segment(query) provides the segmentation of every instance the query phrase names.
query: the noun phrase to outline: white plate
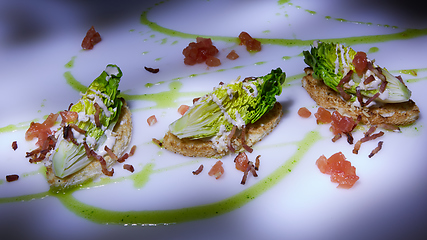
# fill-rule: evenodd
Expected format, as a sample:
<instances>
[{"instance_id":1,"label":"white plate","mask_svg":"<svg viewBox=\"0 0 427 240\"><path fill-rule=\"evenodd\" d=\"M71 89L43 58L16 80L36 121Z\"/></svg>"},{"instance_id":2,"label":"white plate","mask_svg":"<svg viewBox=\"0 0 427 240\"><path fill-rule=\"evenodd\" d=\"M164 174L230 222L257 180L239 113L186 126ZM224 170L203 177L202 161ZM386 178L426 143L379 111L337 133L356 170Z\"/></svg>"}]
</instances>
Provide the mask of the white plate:
<instances>
[{"instance_id":1,"label":"white plate","mask_svg":"<svg viewBox=\"0 0 427 240\"><path fill-rule=\"evenodd\" d=\"M388 239L425 233L427 170L425 142L426 138L424 113L427 109L424 90L427 86L427 68L425 57L427 50L427 21L418 10L389 2L383 3L335 1L182 1L110 3L85 1L60 3L46 2L2 2L0 8L0 61L2 93L0 128L0 195L1 233L17 239L42 236L46 239L110 238L115 237L206 239L340 239ZM33 142L26 142L23 134L31 121L39 121L52 112L58 112L79 99L79 91L68 80L72 78L86 87L110 63L118 64L124 74L119 87L132 109L134 131L131 145L137 145L137 153L126 161L135 167L134 174L123 170L121 164L115 165L115 176L100 186L89 186L67 195L56 195L50 192L44 177L41 164L30 164L24 153L35 147ZM379 64L405 79L422 114L415 124L403 128L401 133L387 132L381 139L384 143L382 150L372 158L367 157L378 141L364 143L358 155L352 153L352 147L343 138L334 144L327 125L317 125L314 116L304 120L297 115L299 107L306 107L314 113L317 107L302 87L300 81L305 65L301 52L310 48L309 43L316 39L339 41L365 52ZM287 84L278 100L284 105L285 114L279 126L256 147L250 158L261 155L259 178L249 177L246 185L240 185L242 174L233 167L233 156L223 158L225 173L218 181L206 174L216 159L189 158L173 154L152 144L151 138L162 139L169 123L178 118L177 107L181 104L191 104L193 98L208 92L221 81L228 82L238 77L264 75L279 66L287 73ZM340 189L316 168L315 161L321 155L329 156L341 150L355 167L360 180L350 190ZM209 68L203 64L184 66L182 50L199 35L213 38L222 66ZM237 37L242 30L263 41L278 40L263 44L261 52L250 54L236 42L227 40ZM81 50L80 43L91 24L102 35L102 41L89 51ZM233 61L224 58L233 48L241 57ZM159 122L150 128L145 120L154 113ZM15 173L21 177L17 182L5 182L5 176ZM198 176L191 174L202 163L206 169ZM143 66L161 69L157 74L147 72ZM419 29L417 37L407 31L411 28ZM13 141L18 141L18 149L13 152L11 145ZM363 130L354 132L355 139L361 138ZM406 69L414 69L417 75L405 74ZM151 25L141 23L141 15L149 21ZM399 40L400 33L409 33Z\"/></svg>"}]
</instances>

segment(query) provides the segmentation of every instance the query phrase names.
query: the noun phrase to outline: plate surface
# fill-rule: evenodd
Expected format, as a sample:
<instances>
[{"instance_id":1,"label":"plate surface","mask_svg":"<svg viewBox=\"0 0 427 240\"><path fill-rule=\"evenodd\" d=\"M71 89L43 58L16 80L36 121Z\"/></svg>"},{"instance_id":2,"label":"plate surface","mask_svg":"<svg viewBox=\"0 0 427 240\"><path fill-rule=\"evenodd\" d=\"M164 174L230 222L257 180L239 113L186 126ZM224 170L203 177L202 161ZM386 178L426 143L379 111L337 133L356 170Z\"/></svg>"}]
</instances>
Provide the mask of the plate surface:
<instances>
[{"instance_id":1,"label":"plate surface","mask_svg":"<svg viewBox=\"0 0 427 240\"><path fill-rule=\"evenodd\" d=\"M60 239L129 237L167 239L261 239L389 239L405 237L426 236L427 197L425 112L427 108L424 90L427 86L427 20L419 10L396 3L361 1L170 1L126 1L119 4L105 1L30 2L10 1L0 3L0 60L2 95L0 126L0 196L0 232L17 239L42 236L46 239ZM85 186L70 194L51 193L44 177L42 164L30 164L24 153L34 148L34 141L25 141L24 134L31 121L42 121L49 113L61 111L80 98L79 91L89 85L110 63L117 64L124 73L119 89L131 108L134 131L131 144L137 146L136 154L125 161L135 167L134 174L122 169L122 164L114 165L115 175ZM314 40L341 42L358 51L368 52L368 57L394 74L402 76L421 112L420 118L411 126L402 127L401 133L387 131L380 140L384 142L382 150L372 158L367 157L379 141L365 142L358 155L352 153L353 146L341 139L333 144L329 125L317 125L314 116L304 120L296 114L299 108L306 107L314 113L318 107L301 86L305 64L301 52L309 49ZM174 154L153 144L152 138L162 139L170 123L180 116L176 109L182 104L192 105L192 99L208 92L220 82L228 82L238 77L261 76L278 67L287 73L287 80L278 99L284 107L284 116L276 129L254 148L254 152L247 155L253 160L261 154L261 163L257 178L250 176L245 186L240 184L242 173L235 169L232 156L223 157L225 173L218 181L206 173L217 159L189 158ZM350 189L340 189L318 170L314 162L322 155L330 156L341 150L355 168L360 180ZM184 66L182 50L198 36L210 37L219 51L218 57L222 63L219 67L208 67L204 64ZM243 30L262 42L262 51L250 54L236 39ZM93 25L103 39L91 50L83 51L80 45L86 31ZM228 60L225 55L234 50L241 56L235 60ZM19 181L6 182L5 175L19 174ZM155 114L159 122L149 127L146 119ZM202 163L206 169L198 176L191 174ZM360 128L354 134L355 139L360 139L366 129ZM160 68L156 75L147 71L143 67ZM10 145L17 140L18 148L15 152Z\"/></svg>"}]
</instances>

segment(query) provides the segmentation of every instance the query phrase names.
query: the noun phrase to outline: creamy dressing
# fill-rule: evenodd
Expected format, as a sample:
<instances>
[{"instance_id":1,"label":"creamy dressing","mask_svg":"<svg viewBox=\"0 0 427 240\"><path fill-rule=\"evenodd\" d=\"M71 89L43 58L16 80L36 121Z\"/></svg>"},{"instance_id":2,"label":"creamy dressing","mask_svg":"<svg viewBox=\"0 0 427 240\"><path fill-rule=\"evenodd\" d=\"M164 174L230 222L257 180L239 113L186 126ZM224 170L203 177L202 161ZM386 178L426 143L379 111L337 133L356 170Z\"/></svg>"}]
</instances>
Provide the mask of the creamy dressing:
<instances>
[{"instance_id":1,"label":"creamy dressing","mask_svg":"<svg viewBox=\"0 0 427 240\"><path fill-rule=\"evenodd\" d=\"M119 71L117 67L109 66L107 66L105 70L106 73L110 76L117 76L119 73Z\"/></svg>"},{"instance_id":2,"label":"creamy dressing","mask_svg":"<svg viewBox=\"0 0 427 240\"><path fill-rule=\"evenodd\" d=\"M105 145L106 146L111 149L112 149L115 143L116 139L117 138L112 135L112 131L108 129L103 133L108 137L102 146L99 146L98 150L96 152L98 155L103 156L108 153L103 149L105 149Z\"/></svg>"}]
</instances>

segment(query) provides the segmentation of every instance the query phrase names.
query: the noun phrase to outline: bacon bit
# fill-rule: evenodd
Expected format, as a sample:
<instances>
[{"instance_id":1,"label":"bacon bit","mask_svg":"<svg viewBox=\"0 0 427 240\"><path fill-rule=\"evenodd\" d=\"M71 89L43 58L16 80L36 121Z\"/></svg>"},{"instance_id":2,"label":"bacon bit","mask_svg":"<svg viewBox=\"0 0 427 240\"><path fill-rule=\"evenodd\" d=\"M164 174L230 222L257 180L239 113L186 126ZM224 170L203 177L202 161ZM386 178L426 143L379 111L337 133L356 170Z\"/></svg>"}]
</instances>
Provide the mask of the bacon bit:
<instances>
[{"instance_id":1,"label":"bacon bit","mask_svg":"<svg viewBox=\"0 0 427 240\"><path fill-rule=\"evenodd\" d=\"M136 150L136 145L133 145L129 153L129 157L133 156Z\"/></svg>"},{"instance_id":2,"label":"bacon bit","mask_svg":"<svg viewBox=\"0 0 427 240\"><path fill-rule=\"evenodd\" d=\"M99 43L101 41L101 37L99 33L95 31L94 26L93 26L87 31L86 35L83 40L81 45L83 49L87 50L93 48L95 44Z\"/></svg>"},{"instance_id":3,"label":"bacon bit","mask_svg":"<svg viewBox=\"0 0 427 240\"><path fill-rule=\"evenodd\" d=\"M10 174L12 175L7 175L6 177L6 181L8 182L12 182L17 180L19 179L19 175L15 174Z\"/></svg>"},{"instance_id":4,"label":"bacon bit","mask_svg":"<svg viewBox=\"0 0 427 240\"><path fill-rule=\"evenodd\" d=\"M247 168L245 169L244 174L242 178L241 183L243 185L245 185L248 175L249 172L251 172L254 177L258 177L258 176L255 169L254 165L252 161L249 161L248 164Z\"/></svg>"},{"instance_id":5,"label":"bacon bit","mask_svg":"<svg viewBox=\"0 0 427 240\"><path fill-rule=\"evenodd\" d=\"M339 92L342 98L347 101L350 99L351 99L351 95L344 91L344 90L341 86L337 86L336 88Z\"/></svg>"},{"instance_id":6,"label":"bacon bit","mask_svg":"<svg viewBox=\"0 0 427 240\"><path fill-rule=\"evenodd\" d=\"M112 159L116 161L118 160L118 158L111 149L107 146L105 146L104 149L110 157Z\"/></svg>"},{"instance_id":7,"label":"bacon bit","mask_svg":"<svg viewBox=\"0 0 427 240\"><path fill-rule=\"evenodd\" d=\"M305 107L301 107L298 111L298 114L300 117L307 118L311 116L311 112Z\"/></svg>"},{"instance_id":8,"label":"bacon bit","mask_svg":"<svg viewBox=\"0 0 427 240\"><path fill-rule=\"evenodd\" d=\"M373 134L371 135L372 132L375 131L376 127L374 126L373 126L366 132L364 137L357 141L354 147L353 152L354 154L358 154L358 152L360 149L361 144L368 141L373 140L384 135L384 132L380 131L379 133Z\"/></svg>"},{"instance_id":9,"label":"bacon bit","mask_svg":"<svg viewBox=\"0 0 427 240\"><path fill-rule=\"evenodd\" d=\"M368 131L364 133L365 138L366 137L369 136L373 133L375 132L376 128L376 126L371 126L368 130Z\"/></svg>"},{"instance_id":10,"label":"bacon bit","mask_svg":"<svg viewBox=\"0 0 427 240\"><path fill-rule=\"evenodd\" d=\"M147 66L143 67L146 68L144 69L151 73L155 73L154 74L159 72L159 68L153 69L155 68L145 67Z\"/></svg>"},{"instance_id":11,"label":"bacon bit","mask_svg":"<svg viewBox=\"0 0 427 240\"><path fill-rule=\"evenodd\" d=\"M380 93L383 93L387 87L388 82L386 81L385 81L381 83L380 89Z\"/></svg>"},{"instance_id":12,"label":"bacon bit","mask_svg":"<svg viewBox=\"0 0 427 240\"><path fill-rule=\"evenodd\" d=\"M260 159L261 155L259 155L256 157L255 164L255 170L257 170L258 172L260 164Z\"/></svg>"},{"instance_id":13,"label":"bacon bit","mask_svg":"<svg viewBox=\"0 0 427 240\"><path fill-rule=\"evenodd\" d=\"M193 100L193 104L195 104L200 98L199 96L198 98L194 98Z\"/></svg>"},{"instance_id":14,"label":"bacon bit","mask_svg":"<svg viewBox=\"0 0 427 240\"><path fill-rule=\"evenodd\" d=\"M258 177L258 176L255 169L254 165L252 161L250 161L249 160L250 170L254 177Z\"/></svg>"},{"instance_id":15,"label":"bacon bit","mask_svg":"<svg viewBox=\"0 0 427 240\"><path fill-rule=\"evenodd\" d=\"M149 126L151 126L155 124L156 122L157 124L157 119L155 115L150 116L148 119L147 117L147 122Z\"/></svg>"},{"instance_id":16,"label":"bacon bit","mask_svg":"<svg viewBox=\"0 0 427 240\"><path fill-rule=\"evenodd\" d=\"M228 136L227 145L228 149L232 152L235 152L235 150L232 145L231 142L232 139L236 131L237 127L235 126L234 125L229 135Z\"/></svg>"},{"instance_id":17,"label":"bacon bit","mask_svg":"<svg viewBox=\"0 0 427 240\"><path fill-rule=\"evenodd\" d=\"M250 166L248 166L244 172L241 182L242 185L245 185L247 178L250 168Z\"/></svg>"},{"instance_id":18,"label":"bacon bit","mask_svg":"<svg viewBox=\"0 0 427 240\"><path fill-rule=\"evenodd\" d=\"M91 150L85 141L84 140L83 144L85 151L87 157L90 158L91 156Z\"/></svg>"},{"instance_id":19,"label":"bacon bit","mask_svg":"<svg viewBox=\"0 0 427 240\"><path fill-rule=\"evenodd\" d=\"M361 107L364 107L365 105L364 101L363 103L363 99L360 89L360 87L356 87L356 93L357 99L360 104Z\"/></svg>"},{"instance_id":20,"label":"bacon bit","mask_svg":"<svg viewBox=\"0 0 427 240\"><path fill-rule=\"evenodd\" d=\"M219 84L221 86L225 84L225 83L221 81Z\"/></svg>"},{"instance_id":21,"label":"bacon bit","mask_svg":"<svg viewBox=\"0 0 427 240\"><path fill-rule=\"evenodd\" d=\"M249 162L249 160L245 152L239 152L239 154L235 157L234 161L235 163L235 168L243 172L247 169Z\"/></svg>"},{"instance_id":22,"label":"bacon bit","mask_svg":"<svg viewBox=\"0 0 427 240\"><path fill-rule=\"evenodd\" d=\"M70 126L68 125L69 126L64 126L63 129L63 138L70 142L71 142L76 145L78 145L77 141L75 140L74 135L72 131Z\"/></svg>"},{"instance_id":23,"label":"bacon bit","mask_svg":"<svg viewBox=\"0 0 427 240\"><path fill-rule=\"evenodd\" d=\"M100 106L96 103L94 103L94 108L95 106L96 111L94 115L94 118L96 127L101 127L100 119L100 115L101 111Z\"/></svg>"},{"instance_id":24,"label":"bacon bit","mask_svg":"<svg viewBox=\"0 0 427 240\"><path fill-rule=\"evenodd\" d=\"M353 70L350 70L340 81L337 86L343 87L342 86L346 83L348 83L351 79L353 72Z\"/></svg>"},{"instance_id":25,"label":"bacon bit","mask_svg":"<svg viewBox=\"0 0 427 240\"><path fill-rule=\"evenodd\" d=\"M337 133L332 139L332 142L336 142L338 140L342 137L342 134L341 133Z\"/></svg>"},{"instance_id":26,"label":"bacon bit","mask_svg":"<svg viewBox=\"0 0 427 240\"><path fill-rule=\"evenodd\" d=\"M162 147L162 142L155 138L152 138L152 142L159 146L160 147Z\"/></svg>"},{"instance_id":27,"label":"bacon bit","mask_svg":"<svg viewBox=\"0 0 427 240\"><path fill-rule=\"evenodd\" d=\"M351 151L355 154L358 154L358 152L360 149L362 142L361 140L358 140L354 146L353 150Z\"/></svg>"},{"instance_id":28,"label":"bacon bit","mask_svg":"<svg viewBox=\"0 0 427 240\"><path fill-rule=\"evenodd\" d=\"M406 87L406 85L403 80L401 76L399 75L395 77ZM417 74L414 70L413 73L414 71L414 76L417 76Z\"/></svg>"},{"instance_id":29,"label":"bacon bit","mask_svg":"<svg viewBox=\"0 0 427 240\"><path fill-rule=\"evenodd\" d=\"M204 167L202 163L198 168L197 170L193 171L192 170L193 175L197 175L201 173L202 172Z\"/></svg>"},{"instance_id":30,"label":"bacon bit","mask_svg":"<svg viewBox=\"0 0 427 240\"><path fill-rule=\"evenodd\" d=\"M129 156L129 155L130 154L126 153L118 159L117 158L117 162L121 163L125 161Z\"/></svg>"},{"instance_id":31,"label":"bacon bit","mask_svg":"<svg viewBox=\"0 0 427 240\"><path fill-rule=\"evenodd\" d=\"M253 151L253 149L246 144L245 131L246 133L245 128L245 126L242 127L241 135L241 139L243 148L250 153L254 152Z\"/></svg>"},{"instance_id":32,"label":"bacon bit","mask_svg":"<svg viewBox=\"0 0 427 240\"><path fill-rule=\"evenodd\" d=\"M86 131L80 128L76 125L72 123L70 124L69 125L69 126L78 132L82 134L86 134Z\"/></svg>"},{"instance_id":33,"label":"bacon bit","mask_svg":"<svg viewBox=\"0 0 427 240\"><path fill-rule=\"evenodd\" d=\"M240 57L239 56L235 51L236 50L231 50L231 51L226 57L227 59L234 60Z\"/></svg>"},{"instance_id":34,"label":"bacon bit","mask_svg":"<svg viewBox=\"0 0 427 240\"><path fill-rule=\"evenodd\" d=\"M353 143L354 139L351 133L352 132L347 132L345 133L347 137L347 141L351 146Z\"/></svg>"},{"instance_id":35,"label":"bacon bit","mask_svg":"<svg viewBox=\"0 0 427 240\"><path fill-rule=\"evenodd\" d=\"M188 105L182 105L178 108L178 112L182 115L186 114L184 113L188 111L189 107Z\"/></svg>"},{"instance_id":36,"label":"bacon bit","mask_svg":"<svg viewBox=\"0 0 427 240\"><path fill-rule=\"evenodd\" d=\"M372 151L369 155L368 157L370 158L372 157L382 149L383 141L379 141L378 144L378 146L373 150Z\"/></svg>"},{"instance_id":37,"label":"bacon bit","mask_svg":"<svg viewBox=\"0 0 427 240\"><path fill-rule=\"evenodd\" d=\"M12 148L14 151L18 148L17 141L13 141L15 142L12 142Z\"/></svg>"},{"instance_id":38,"label":"bacon bit","mask_svg":"<svg viewBox=\"0 0 427 240\"><path fill-rule=\"evenodd\" d=\"M90 156L91 156L98 160L101 166L103 174L109 176L113 176L114 172L114 168L110 168L112 169L110 170L107 169L107 165L105 160L102 156L98 155L95 151L91 149L90 152Z\"/></svg>"},{"instance_id":39,"label":"bacon bit","mask_svg":"<svg viewBox=\"0 0 427 240\"><path fill-rule=\"evenodd\" d=\"M30 152L28 152L26 153L26 157L30 157L30 158L29 162L32 163L43 161L45 159L46 155L50 150L54 148L56 144L56 140L54 136L52 135L46 138L43 143L40 147Z\"/></svg>"},{"instance_id":40,"label":"bacon bit","mask_svg":"<svg viewBox=\"0 0 427 240\"><path fill-rule=\"evenodd\" d=\"M123 169L127 170L133 173L134 172L134 168L133 165L128 164L124 164L123 167Z\"/></svg>"},{"instance_id":41,"label":"bacon bit","mask_svg":"<svg viewBox=\"0 0 427 240\"><path fill-rule=\"evenodd\" d=\"M209 176L213 176L217 179L219 179L222 175L224 172L224 167L223 169L222 164L223 164L219 159L212 167L210 171L208 173Z\"/></svg>"},{"instance_id":42,"label":"bacon bit","mask_svg":"<svg viewBox=\"0 0 427 240\"><path fill-rule=\"evenodd\" d=\"M371 75L365 79L363 83L366 85L374 81L375 79L375 77Z\"/></svg>"},{"instance_id":43,"label":"bacon bit","mask_svg":"<svg viewBox=\"0 0 427 240\"><path fill-rule=\"evenodd\" d=\"M365 102L365 106L366 106L376 99L378 96L379 98L380 93L379 92L375 94L375 95L368 99L366 103Z\"/></svg>"},{"instance_id":44,"label":"bacon bit","mask_svg":"<svg viewBox=\"0 0 427 240\"><path fill-rule=\"evenodd\" d=\"M70 110L73 105L73 103L70 103L69 107L68 107L67 111L71 111Z\"/></svg>"}]
</instances>

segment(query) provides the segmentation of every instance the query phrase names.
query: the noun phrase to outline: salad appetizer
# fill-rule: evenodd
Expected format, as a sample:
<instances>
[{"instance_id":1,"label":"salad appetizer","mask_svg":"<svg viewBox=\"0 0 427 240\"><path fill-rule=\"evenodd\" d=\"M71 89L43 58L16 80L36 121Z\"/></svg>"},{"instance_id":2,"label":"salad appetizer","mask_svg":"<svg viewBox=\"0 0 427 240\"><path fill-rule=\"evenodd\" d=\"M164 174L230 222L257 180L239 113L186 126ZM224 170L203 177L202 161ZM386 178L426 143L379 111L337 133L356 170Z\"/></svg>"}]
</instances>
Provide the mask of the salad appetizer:
<instances>
[{"instance_id":1,"label":"salad appetizer","mask_svg":"<svg viewBox=\"0 0 427 240\"><path fill-rule=\"evenodd\" d=\"M229 153L244 151L252 152L252 146L271 132L278 124L282 115L282 107L280 103L276 101L276 96L281 94L286 75L279 67L271 71L271 73L261 77L252 77L246 78L242 81L236 80L232 81L228 84L221 83L210 93L202 97L193 100L193 104L184 115L169 126L169 130L164 137L163 144L164 148L174 152L185 156L198 157L212 157L219 158Z\"/></svg>"},{"instance_id":2,"label":"salad appetizer","mask_svg":"<svg viewBox=\"0 0 427 240\"><path fill-rule=\"evenodd\" d=\"M118 97L120 92L118 88L122 72L118 66L110 64L90 85L85 93L81 94L81 99L66 110L55 114L51 113L44 123L32 123L26 133L26 139L30 140L37 136L37 149L27 153L31 162L45 162L47 181L53 187L64 188L85 182L102 174L113 176L114 170L109 168L116 162L125 160L121 156L130 142L132 129L131 113L124 99ZM61 120L57 122L59 116Z\"/></svg>"}]
</instances>

